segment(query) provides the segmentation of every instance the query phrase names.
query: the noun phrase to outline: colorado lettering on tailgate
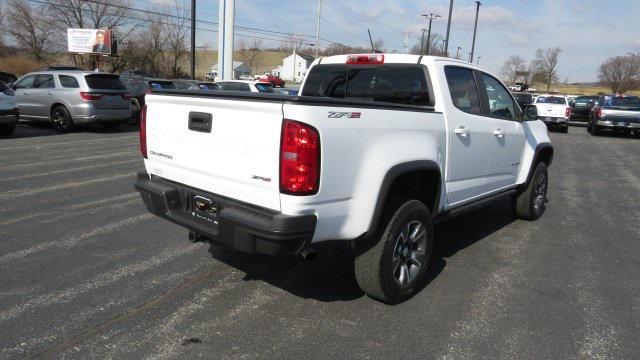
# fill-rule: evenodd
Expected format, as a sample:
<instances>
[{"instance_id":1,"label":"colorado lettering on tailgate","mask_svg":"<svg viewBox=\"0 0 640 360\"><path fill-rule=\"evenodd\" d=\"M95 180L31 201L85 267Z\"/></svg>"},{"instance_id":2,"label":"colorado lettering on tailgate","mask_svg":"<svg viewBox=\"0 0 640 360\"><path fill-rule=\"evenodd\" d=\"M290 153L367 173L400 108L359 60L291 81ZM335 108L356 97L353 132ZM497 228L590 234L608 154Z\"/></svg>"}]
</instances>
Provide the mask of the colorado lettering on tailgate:
<instances>
[{"instance_id":1,"label":"colorado lettering on tailgate","mask_svg":"<svg viewBox=\"0 0 640 360\"><path fill-rule=\"evenodd\" d=\"M328 114L328 118L361 118L361 112L335 112L329 111Z\"/></svg>"}]
</instances>

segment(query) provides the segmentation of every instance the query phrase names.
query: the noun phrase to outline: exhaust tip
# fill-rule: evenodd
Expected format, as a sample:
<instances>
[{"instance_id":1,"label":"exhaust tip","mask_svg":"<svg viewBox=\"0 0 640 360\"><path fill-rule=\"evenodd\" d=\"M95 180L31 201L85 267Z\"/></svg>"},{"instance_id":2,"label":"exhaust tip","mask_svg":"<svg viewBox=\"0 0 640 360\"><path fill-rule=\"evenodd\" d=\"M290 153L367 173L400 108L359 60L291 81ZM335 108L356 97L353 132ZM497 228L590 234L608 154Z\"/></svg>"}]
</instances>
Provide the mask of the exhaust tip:
<instances>
[{"instance_id":1,"label":"exhaust tip","mask_svg":"<svg viewBox=\"0 0 640 360\"><path fill-rule=\"evenodd\" d=\"M300 254L303 259L303 260L308 261L312 260L317 256L317 252L313 249L309 247L308 247L304 249Z\"/></svg>"}]
</instances>

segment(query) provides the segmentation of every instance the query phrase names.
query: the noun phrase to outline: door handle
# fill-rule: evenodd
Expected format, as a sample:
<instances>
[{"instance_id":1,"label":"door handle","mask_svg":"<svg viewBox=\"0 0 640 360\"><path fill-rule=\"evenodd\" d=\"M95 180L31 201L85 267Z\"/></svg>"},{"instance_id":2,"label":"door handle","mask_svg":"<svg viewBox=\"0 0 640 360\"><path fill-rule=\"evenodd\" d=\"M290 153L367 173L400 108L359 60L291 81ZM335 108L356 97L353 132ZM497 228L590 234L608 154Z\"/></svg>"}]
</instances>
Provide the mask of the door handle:
<instances>
[{"instance_id":1,"label":"door handle","mask_svg":"<svg viewBox=\"0 0 640 360\"><path fill-rule=\"evenodd\" d=\"M493 135L497 136L498 138L502 138L505 134L504 130L500 129L496 129L494 130L493 131Z\"/></svg>"},{"instance_id":2,"label":"door handle","mask_svg":"<svg viewBox=\"0 0 640 360\"><path fill-rule=\"evenodd\" d=\"M461 136L465 137L469 135L469 130L467 127L463 126L459 126L458 128L454 129L454 133Z\"/></svg>"}]
</instances>

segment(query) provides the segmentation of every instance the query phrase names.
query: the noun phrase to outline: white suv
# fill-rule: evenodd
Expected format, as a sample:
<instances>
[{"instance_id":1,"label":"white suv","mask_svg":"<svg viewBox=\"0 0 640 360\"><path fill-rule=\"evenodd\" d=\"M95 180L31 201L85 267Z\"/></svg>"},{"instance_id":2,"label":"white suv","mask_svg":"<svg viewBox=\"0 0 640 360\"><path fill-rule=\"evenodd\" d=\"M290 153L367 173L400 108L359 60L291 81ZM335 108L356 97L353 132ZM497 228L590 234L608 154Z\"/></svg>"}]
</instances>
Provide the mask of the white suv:
<instances>
[{"instance_id":1,"label":"white suv","mask_svg":"<svg viewBox=\"0 0 640 360\"><path fill-rule=\"evenodd\" d=\"M0 81L0 135L11 135L15 130L19 115L16 99L13 90L8 86L4 82Z\"/></svg>"}]
</instances>

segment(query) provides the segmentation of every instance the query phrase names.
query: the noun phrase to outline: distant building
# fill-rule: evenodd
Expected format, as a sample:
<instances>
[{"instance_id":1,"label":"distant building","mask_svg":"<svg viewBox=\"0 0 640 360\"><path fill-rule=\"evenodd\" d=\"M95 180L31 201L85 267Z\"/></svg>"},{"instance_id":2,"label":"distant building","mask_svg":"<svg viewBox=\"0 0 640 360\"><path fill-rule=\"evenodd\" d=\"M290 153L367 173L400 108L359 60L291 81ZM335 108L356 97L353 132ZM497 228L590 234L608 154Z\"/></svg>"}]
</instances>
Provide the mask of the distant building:
<instances>
[{"instance_id":1,"label":"distant building","mask_svg":"<svg viewBox=\"0 0 640 360\"><path fill-rule=\"evenodd\" d=\"M309 67L314 60L314 58L310 56L299 54L294 51L294 53L283 59L283 63L281 72L280 76L283 80L292 81L299 83L303 80Z\"/></svg>"},{"instance_id":2,"label":"distant building","mask_svg":"<svg viewBox=\"0 0 640 360\"><path fill-rule=\"evenodd\" d=\"M282 79L283 67L284 66L280 65L279 66L271 70L271 74L275 76L281 77Z\"/></svg>"},{"instance_id":3,"label":"distant building","mask_svg":"<svg viewBox=\"0 0 640 360\"><path fill-rule=\"evenodd\" d=\"M249 66L242 62L238 61L233 61L234 80L235 79L240 79L240 76L247 76L251 75L252 70ZM211 68L211 73L215 74L214 76L216 80L220 80L221 79L217 79L218 75L220 73L219 68L219 64L217 64Z\"/></svg>"}]
</instances>

